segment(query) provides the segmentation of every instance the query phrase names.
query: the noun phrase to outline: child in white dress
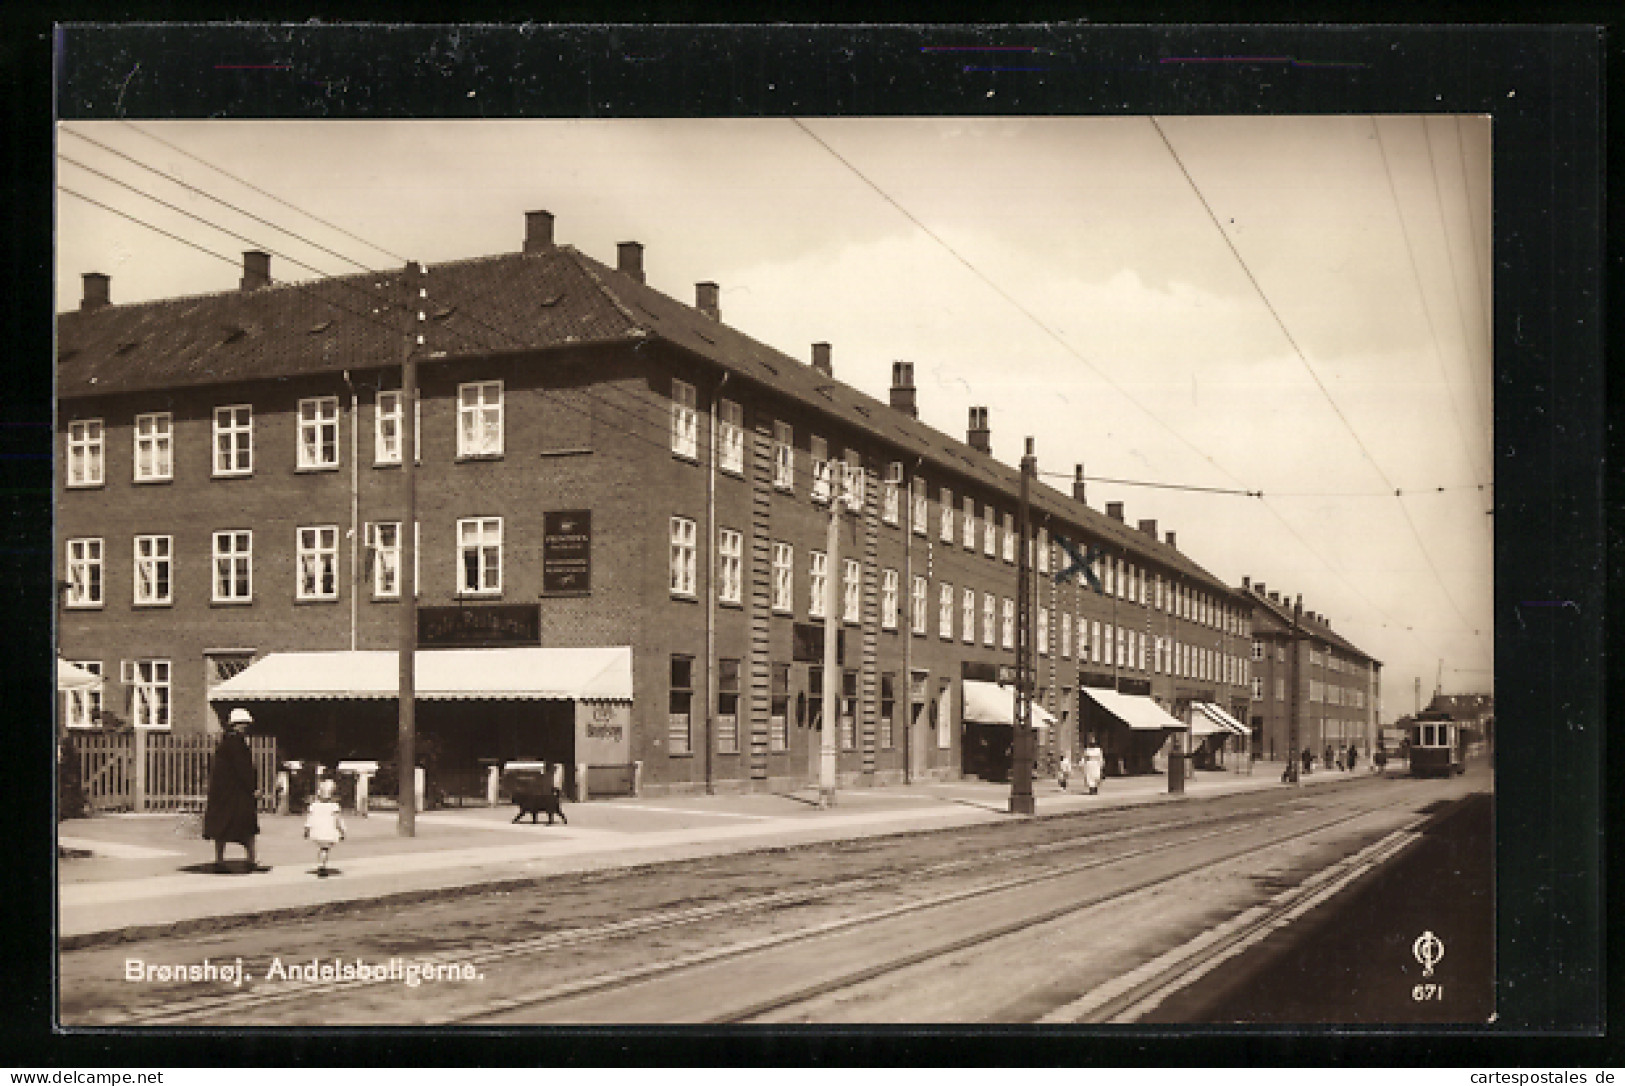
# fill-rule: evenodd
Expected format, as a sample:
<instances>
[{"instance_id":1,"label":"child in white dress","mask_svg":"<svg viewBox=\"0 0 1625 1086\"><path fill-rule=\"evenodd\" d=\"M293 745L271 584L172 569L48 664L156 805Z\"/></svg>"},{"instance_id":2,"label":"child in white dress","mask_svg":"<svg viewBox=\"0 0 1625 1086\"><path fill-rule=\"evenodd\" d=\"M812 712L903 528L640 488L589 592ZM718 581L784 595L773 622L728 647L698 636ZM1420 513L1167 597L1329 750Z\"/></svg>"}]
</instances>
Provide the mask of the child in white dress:
<instances>
[{"instance_id":1,"label":"child in white dress","mask_svg":"<svg viewBox=\"0 0 1625 1086\"><path fill-rule=\"evenodd\" d=\"M331 779L324 779L318 785L317 798L308 805L304 831L304 836L317 844L319 851L319 865L316 875L323 876L327 875L327 862L330 848L346 836L338 802L334 799L335 785Z\"/></svg>"}]
</instances>

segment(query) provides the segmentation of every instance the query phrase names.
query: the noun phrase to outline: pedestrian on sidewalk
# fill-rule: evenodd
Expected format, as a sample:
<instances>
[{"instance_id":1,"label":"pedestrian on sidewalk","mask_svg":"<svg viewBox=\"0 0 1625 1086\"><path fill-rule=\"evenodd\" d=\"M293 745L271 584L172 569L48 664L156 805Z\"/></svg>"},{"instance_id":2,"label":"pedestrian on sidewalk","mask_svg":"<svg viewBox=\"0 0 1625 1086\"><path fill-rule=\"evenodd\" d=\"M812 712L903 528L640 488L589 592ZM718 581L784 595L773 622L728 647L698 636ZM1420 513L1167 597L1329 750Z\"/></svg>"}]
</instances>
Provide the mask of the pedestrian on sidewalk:
<instances>
[{"instance_id":1,"label":"pedestrian on sidewalk","mask_svg":"<svg viewBox=\"0 0 1625 1086\"><path fill-rule=\"evenodd\" d=\"M1347 756L1347 766L1350 773L1355 771L1358 758L1358 749L1356 745L1351 743L1348 749Z\"/></svg>"},{"instance_id":2,"label":"pedestrian on sidewalk","mask_svg":"<svg viewBox=\"0 0 1625 1086\"><path fill-rule=\"evenodd\" d=\"M331 846L346 838L346 830L340 814L340 804L335 800L336 785L330 777L320 781L317 787L317 798L308 805L303 835L318 846L319 865L316 874L324 878L328 874L327 863Z\"/></svg>"},{"instance_id":3,"label":"pedestrian on sidewalk","mask_svg":"<svg viewBox=\"0 0 1625 1086\"><path fill-rule=\"evenodd\" d=\"M255 839L259 831L256 807L255 773L251 754L241 731L253 722L248 709L236 708L231 711L223 734L212 759L203 823L203 837L214 842L216 871L224 871L224 850L227 843L241 844L246 851L249 871L257 867Z\"/></svg>"},{"instance_id":4,"label":"pedestrian on sidewalk","mask_svg":"<svg viewBox=\"0 0 1625 1086\"><path fill-rule=\"evenodd\" d=\"M1097 795L1103 775L1105 761L1103 751L1098 745L1094 737L1090 736L1082 757L1082 771L1085 784L1090 795Z\"/></svg>"},{"instance_id":5,"label":"pedestrian on sidewalk","mask_svg":"<svg viewBox=\"0 0 1625 1086\"><path fill-rule=\"evenodd\" d=\"M1071 754L1067 752L1062 752L1059 759L1057 769L1057 783L1062 790L1068 790L1069 780L1073 770L1073 759Z\"/></svg>"}]
</instances>

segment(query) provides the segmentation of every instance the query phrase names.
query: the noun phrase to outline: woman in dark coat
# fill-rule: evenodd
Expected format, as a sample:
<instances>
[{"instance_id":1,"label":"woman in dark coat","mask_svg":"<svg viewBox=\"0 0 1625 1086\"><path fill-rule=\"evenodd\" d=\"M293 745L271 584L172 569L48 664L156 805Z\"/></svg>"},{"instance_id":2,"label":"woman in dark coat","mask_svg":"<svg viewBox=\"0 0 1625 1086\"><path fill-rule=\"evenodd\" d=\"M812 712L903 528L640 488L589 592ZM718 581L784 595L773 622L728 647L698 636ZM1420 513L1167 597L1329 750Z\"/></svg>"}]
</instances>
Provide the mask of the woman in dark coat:
<instances>
[{"instance_id":1,"label":"woman in dark coat","mask_svg":"<svg viewBox=\"0 0 1625 1086\"><path fill-rule=\"evenodd\" d=\"M223 869L225 844L238 843L246 849L250 871L256 866L255 839L258 833L255 773L249 749L240 729L253 721L246 708L232 710L223 736L214 753L203 823L203 837L214 841L216 870Z\"/></svg>"}]
</instances>

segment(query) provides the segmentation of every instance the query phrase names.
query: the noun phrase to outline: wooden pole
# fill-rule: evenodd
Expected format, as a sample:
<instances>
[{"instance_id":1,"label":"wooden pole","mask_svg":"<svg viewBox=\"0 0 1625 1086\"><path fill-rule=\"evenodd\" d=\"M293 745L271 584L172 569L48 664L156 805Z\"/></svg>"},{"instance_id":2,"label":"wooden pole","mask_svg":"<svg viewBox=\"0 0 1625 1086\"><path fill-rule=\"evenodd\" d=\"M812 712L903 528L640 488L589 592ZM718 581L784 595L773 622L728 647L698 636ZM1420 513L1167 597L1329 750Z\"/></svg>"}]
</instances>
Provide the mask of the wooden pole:
<instances>
[{"instance_id":1,"label":"wooden pole","mask_svg":"<svg viewBox=\"0 0 1625 1086\"><path fill-rule=\"evenodd\" d=\"M415 262L407 262L405 273L408 325L403 344L401 406L402 481L405 493L405 515L401 530L401 569L397 572L401 595L399 639L398 734L398 810L397 835L415 837L416 791L415 654L417 640L416 585L416 407L417 395L416 348L422 343L427 272Z\"/></svg>"}]
</instances>

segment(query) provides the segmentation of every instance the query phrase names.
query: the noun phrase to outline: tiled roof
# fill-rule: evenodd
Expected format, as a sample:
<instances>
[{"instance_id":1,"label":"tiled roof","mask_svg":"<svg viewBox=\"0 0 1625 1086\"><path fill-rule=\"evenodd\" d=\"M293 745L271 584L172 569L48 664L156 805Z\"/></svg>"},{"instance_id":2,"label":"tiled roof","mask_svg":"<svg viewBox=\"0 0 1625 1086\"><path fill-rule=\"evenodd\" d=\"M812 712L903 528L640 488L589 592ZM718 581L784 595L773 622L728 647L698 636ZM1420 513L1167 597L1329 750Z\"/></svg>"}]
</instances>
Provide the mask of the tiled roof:
<instances>
[{"instance_id":1,"label":"tiled roof","mask_svg":"<svg viewBox=\"0 0 1625 1086\"><path fill-rule=\"evenodd\" d=\"M566 245L536 252L504 254L434 265L427 278L430 349L443 344L449 355L460 357L655 337L893 446L899 459L923 458L925 463L1013 497L1020 491L1019 471ZM64 398L365 369L398 364L405 326L403 269L67 313L58 315L58 394ZM1080 526L1088 536L1231 595L1234 591L1180 551L1035 479L1030 492L1034 510Z\"/></svg>"},{"instance_id":2,"label":"tiled roof","mask_svg":"<svg viewBox=\"0 0 1625 1086\"><path fill-rule=\"evenodd\" d=\"M1312 620L1306 614L1299 619L1300 627L1315 637L1354 656L1367 660L1380 667L1381 662L1353 644L1325 623ZM1272 600L1255 589L1242 594L1249 596L1255 607L1255 629L1260 612L1269 618L1283 631L1292 625L1293 608L1290 604Z\"/></svg>"}]
</instances>

